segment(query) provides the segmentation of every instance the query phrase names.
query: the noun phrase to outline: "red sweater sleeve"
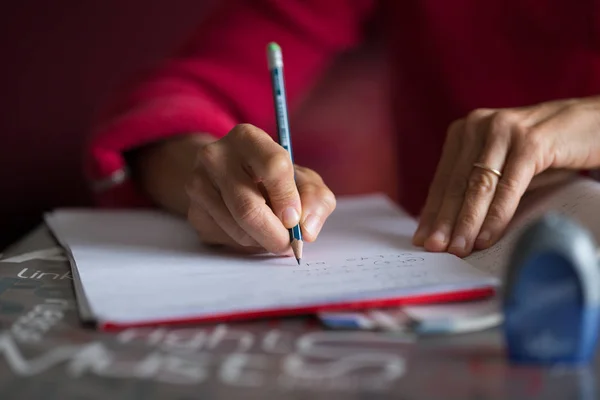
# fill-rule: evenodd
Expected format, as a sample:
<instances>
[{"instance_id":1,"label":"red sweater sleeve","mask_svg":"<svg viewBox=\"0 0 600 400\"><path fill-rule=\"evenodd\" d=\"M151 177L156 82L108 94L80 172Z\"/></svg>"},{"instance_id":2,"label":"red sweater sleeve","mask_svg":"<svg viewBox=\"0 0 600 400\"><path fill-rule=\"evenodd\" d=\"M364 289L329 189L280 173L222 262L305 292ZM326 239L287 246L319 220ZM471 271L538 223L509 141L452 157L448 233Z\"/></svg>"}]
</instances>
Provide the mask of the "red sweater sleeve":
<instances>
[{"instance_id":1,"label":"red sweater sleeve","mask_svg":"<svg viewBox=\"0 0 600 400\"><path fill-rule=\"evenodd\" d=\"M100 206L124 206L149 205L146 199L136 191L127 171L124 153L141 145L183 133L206 132L223 137L236 123L247 122L261 127L269 132L275 125L269 74L266 62L266 44L275 40L281 45L284 55L287 91L290 108L336 54L356 44L361 38L363 23L373 7L373 0L247 0L224 2L198 28L187 43L173 56L166 60L155 70L115 98L94 128L86 149L85 172Z\"/></svg>"}]
</instances>

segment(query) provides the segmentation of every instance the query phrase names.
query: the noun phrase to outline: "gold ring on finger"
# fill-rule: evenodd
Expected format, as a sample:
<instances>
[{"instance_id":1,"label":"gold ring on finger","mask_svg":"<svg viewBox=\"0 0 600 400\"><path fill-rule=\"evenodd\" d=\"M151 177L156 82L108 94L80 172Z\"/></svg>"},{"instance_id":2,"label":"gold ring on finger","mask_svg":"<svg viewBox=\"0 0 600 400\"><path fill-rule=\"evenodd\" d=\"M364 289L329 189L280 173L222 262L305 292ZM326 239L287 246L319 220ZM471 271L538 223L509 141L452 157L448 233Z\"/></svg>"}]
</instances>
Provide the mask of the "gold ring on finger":
<instances>
[{"instance_id":1,"label":"gold ring on finger","mask_svg":"<svg viewBox=\"0 0 600 400\"><path fill-rule=\"evenodd\" d=\"M483 169L492 173L500 178L502 177L502 173L498 170L488 166L482 163L477 163L479 162L475 163L474 162L473 166L479 168Z\"/></svg>"}]
</instances>

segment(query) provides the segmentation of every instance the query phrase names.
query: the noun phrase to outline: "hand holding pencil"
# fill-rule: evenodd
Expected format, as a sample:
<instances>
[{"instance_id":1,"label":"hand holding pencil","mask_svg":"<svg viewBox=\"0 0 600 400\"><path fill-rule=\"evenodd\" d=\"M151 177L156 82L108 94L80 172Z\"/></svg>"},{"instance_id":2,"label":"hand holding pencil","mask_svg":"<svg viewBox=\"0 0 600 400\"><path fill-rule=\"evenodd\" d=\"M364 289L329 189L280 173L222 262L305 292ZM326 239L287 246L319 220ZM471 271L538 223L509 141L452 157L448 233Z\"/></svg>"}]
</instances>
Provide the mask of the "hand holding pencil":
<instances>
[{"instance_id":1,"label":"hand holding pencil","mask_svg":"<svg viewBox=\"0 0 600 400\"><path fill-rule=\"evenodd\" d=\"M294 229L300 232L302 241L311 242L315 240L326 220L336 205L335 197L316 172L294 164L291 152L282 145L282 138L277 133L278 141L259 128L249 124L241 124L234 127L225 137L202 145L197 154L195 168L187 187L190 203L188 209L188 219L197 231L202 241L207 244L222 245L245 252L258 253L291 254ZM264 94L268 95L273 89L267 86Z\"/></svg>"},{"instance_id":2,"label":"hand holding pencil","mask_svg":"<svg viewBox=\"0 0 600 400\"><path fill-rule=\"evenodd\" d=\"M288 153L293 164L292 144L288 118L286 93L283 72L283 58L280 46L272 41L267 47L267 53L268 65L271 75L272 86L277 127L279 143ZM293 252L296 259L299 265L302 257L303 247L302 231L299 223L289 228L290 241Z\"/></svg>"}]
</instances>

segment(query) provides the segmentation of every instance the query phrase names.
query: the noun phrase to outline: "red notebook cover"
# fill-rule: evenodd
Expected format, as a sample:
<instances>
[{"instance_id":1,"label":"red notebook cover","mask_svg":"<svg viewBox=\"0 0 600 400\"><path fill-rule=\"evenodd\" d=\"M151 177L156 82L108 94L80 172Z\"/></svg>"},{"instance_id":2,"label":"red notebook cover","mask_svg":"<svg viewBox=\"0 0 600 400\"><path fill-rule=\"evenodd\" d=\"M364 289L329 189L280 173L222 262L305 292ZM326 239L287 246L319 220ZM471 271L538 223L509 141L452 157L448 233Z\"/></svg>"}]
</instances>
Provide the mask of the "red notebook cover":
<instances>
[{"instance_id":1,"label":"red notebook cover","mask_svg":"<svg viewBox=\"0 0 600 400\"><path fill-rule=\"evenodd\" d=\"M117 331L129 328L165 325L187 325L203 323L227 322L256 319L314 314L326 311L340 311L360 309L393 307L412 304L436 303L475 300L486 298L495 294L495 289L491 287L484 287L444 293L399 297L383 299L336 303L331 305L318 305L290 308L255 310L232 313L216 314L195 318L148 321L127 324L101 320L98 324L99 329L105 331Z\"/></svg>"}]
</instances>

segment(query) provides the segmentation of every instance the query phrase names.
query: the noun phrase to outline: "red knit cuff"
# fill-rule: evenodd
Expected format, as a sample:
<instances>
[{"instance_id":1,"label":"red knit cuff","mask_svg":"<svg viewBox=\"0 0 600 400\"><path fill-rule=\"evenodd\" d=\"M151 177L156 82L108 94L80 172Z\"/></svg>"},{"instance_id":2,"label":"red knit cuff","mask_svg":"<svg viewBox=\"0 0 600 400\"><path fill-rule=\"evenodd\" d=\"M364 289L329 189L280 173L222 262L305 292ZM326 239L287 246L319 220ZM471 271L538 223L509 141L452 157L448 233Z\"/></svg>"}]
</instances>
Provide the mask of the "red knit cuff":
<instances>
[{"instance_id":1,"label":"red knit cuff","mask_svg":"<svg viewBox=\"0 0 600 400\"><path fill-rule=\"evenodd\" d=\"M124 153L145 145L179 135L200 132L210 133L218 137L224 136L235 124L232 118L212 103L201 98L184 95L177 95L153 100L97 128L86 148L86 155L84 168L86 178L97 200L99 206L124 207L152 205L148 198L137 189L129 174Z\"/></svg>"}]
</instances>

